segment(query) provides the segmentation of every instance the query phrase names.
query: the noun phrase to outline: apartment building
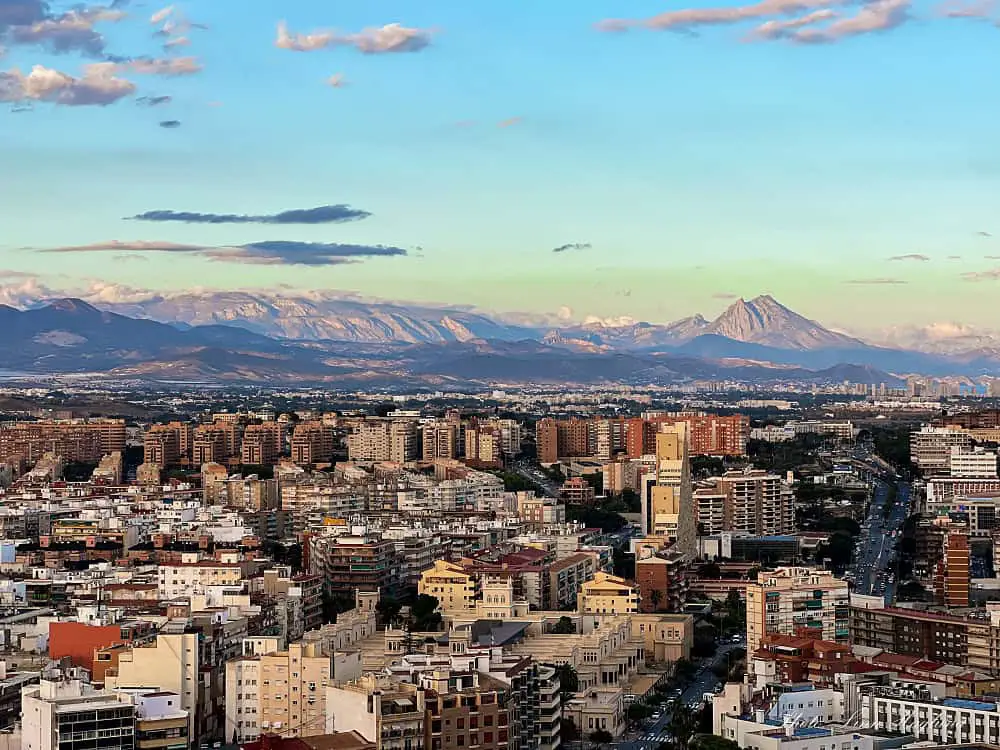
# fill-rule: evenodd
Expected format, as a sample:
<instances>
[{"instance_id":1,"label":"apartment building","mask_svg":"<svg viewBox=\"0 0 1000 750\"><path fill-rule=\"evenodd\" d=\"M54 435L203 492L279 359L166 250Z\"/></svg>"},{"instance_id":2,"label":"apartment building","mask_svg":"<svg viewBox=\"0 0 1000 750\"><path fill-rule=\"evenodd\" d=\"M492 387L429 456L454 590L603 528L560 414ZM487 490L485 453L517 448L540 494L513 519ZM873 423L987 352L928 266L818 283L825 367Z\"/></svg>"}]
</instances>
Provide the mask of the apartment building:
<instances>
[{"instance_id":1,"label":"apartment building","mask_svg":"<svg viewBox=\"0 0 1000 750\"><path fill-rule=\"evenodd\" d=\"M188 736L199 736L210 719L209 695L201 673L201 645L202 637L199 631L178 622L176 627L166 628L157 635L155 643L130 649L119 654L117 666L108 670L105 676L105 686L111 690L140 690L172 692L180 696L180 708L188 713Z\"/></svg>"},{"instance_id":2,"label":"apartment building","mask_svg":"<svg viewBox=\"0 0 1000 750\"><path fill-rule=\"evenodd\" d=\"M21 744L22 750L63 750L76 747L83 737L100 737L100 750L136 750L136 708L130 696L125 694L97 692L90 684L77 679L43 679L39 684L24 688L22 693Z\"/></svg>"},{"instance_id":3,"label":"apartment building","mask_svg":"<svg viewBox=\"0 0 1000 750\"><path fill-rule=\"evenodd\" d=\"M544 465L558 463L561 457L578 457L591 455L590 428L590 421L585 419L558 420L551 418L543 418L536 423L536 441L538 461Z\"/></svg>"},{"instance_id":4,"label":"apartment building","mask_svg":"<svg viewBox=\"0 0 1000 750\"><path fill-rule=\"evenodd\" d=\"M690 443L690 452L694 455L745 456L750 428L749 418L744 415L723 416L704 413L662 413L650 412L637 419L628 419L627 424L627 451L630 458L636 458L655 452L656 434L666 427L681 424L687 425Z\"/></svg>"},{"instance_id":5,"label":"apartment building","mask_svg":"<svg viewBox=\"0 0 1000 750\"><path fill-rule=\"evenodd\" d=\"M326 691L331 679L331 658L323 654L319 643L291 643L287 650L259 656L260 685L257 693L259 697L259 717L261 730L285 736L308 736L324 734L326 730Z\"/></svg>"},{"instance_id":6,"label":"apartment building","mask_svg":"<svg viewBox=\"0 0 1000 750\"><path fill-rule=\"evenodd\" d=\"M0 427L0 463L16 463L22 460L32 465L48 452L59 455L66 461L96 463L106 454L125 451L126 426L123 419L71 419L67 420L41 420L33 422L18 422Z\"/></svg>"},{"instance_id":7,"label":"apartment building","mask_svg":"<svg viewBox=\"0 0 1000 750\"><path fill-rule=\"evenodd\" d=\"M277 462L283 447L283 440L284 436L282 424L274 421L248 425L244 431L241 446L241 462L245 465L273 465Z\"/></svg>"},{"instance_id":8,"label":"apartment building","mask_svg":"<svg viewBox=\"0 0 1000 750\"><path fill-rule=\"evenodd\" d=\"M364 461L405 463L417 459L418 439L417 422L407 419L378 419L370 418L357 424L354 432L347 439L349 459L353 461Z\"/></svg>"},{"instance_id":9,"label":"apartment building","mask_svg":"<svg viewBox=\"0 0 1000 750\"><path fill-rule=\"evenodd\" d=\"M210 586L239 586L242 580L242 570L240 566L238 552L222 552L219 559L204 557L198 552L182 553L180 562L163 564L158 567L158 590L161 600L179 599L186 598L193 594L202 594Z\"/></svg>"},{"instance_id":10,"label":"apartment building","mask_svg":"<svg viewBox=\"0 0 1000 750\"><path fill-rule=\"evenodd\" d=\"M978 447L970 451L965 451L954 446L951 452L949 469L951 477L956 478L987 479L996 479L998 475L998 459L996 451L988 451Z\"/></svg>"},{"instance_id":11,"label":"apartment building","mask_svg":"<svg viewBox=\"0 0 1000 750\"><path fill-rule=\"evenodd\" d=\"M356 731L362 736L377 744L380 750L431 750L426 741L426 690L415 685L399 682L387 677L369 674L351 682L326 688L326 701L327 733Z\"/></svg>"},{"instance_id":12,"label":"apartment building","mask_svg":"<svg viewBox=\"0 0 1000 750\"><path fill-rule=\"evenodd\" d=\"M431 461L437 459L457 459L459 455L459 425L454 422L443 420L436 420L425 424L421 426L422 442L422 456L425 461Z\"/></svg>"},{"instance_id":13,"label":"apartment building","mask_svg":"<svg viewBox=\"0 0 1000 750\"><path fill-rule=\"evenodd\" d=\"M989 670L996 657L990 657L990 645L996 636L991 634L990 620L972 620L960 614L938 609L907 609L887 607L880 597L852 596L849 610L849 626L852 644L880 649L907 656L913 656L945 663ZM979 647L974 658L971 652L970 633L975 633Z\"/></svg>"},{"instance_id":14,"label":"apartment building","mask_svg":"<svg viewBox=\"0 0 1000 750\"><path fill-rule=\"evenodd\" d=\"M340 535L328 534L309 537L310 572L323 578L327 593L331 595L354 595L355 590L366 591L381 591L389 596L398 589L399 573L396 564L394 544L378 535L349 533Z\"/></svg>"},{"instance_id":15,"label":"apartment building","mask_svg":"<svg viewBox=\"0 0 1000 750\"><path fill-rule=\"evenodd\" d=\"M593 505L595 501L595 491L592 485L583 477L573 477L566 480L561 487L559 491L560 499L569 504L582 505Z\"/></svg>"},{"instance_id":16,"label":"apartment building","mask_svg":"<svg viewBox=\"0 0 1000 750\"><path fill-rule=\"evenodd\" d=\"M970 589L970 550L968 534L960 531L951 531L945 537L943 553L943 559L940 570L942 603L949 607L969 607Z\"/></svg>"},{"instance_id":17,"label":"apartment building","mask_svg":"<svg viewBox=\"0 0 1000 750\"><path fill-rule=\"evenodd\" d=\"M492 423L481 423L473 420L465 429L464 458L465 463L482 468L500 468L503 464L503 440L500 428Z\"/></svg>"},{"instance_id":18,"label":"apartment building","mask_svg":"<svg viewBox=\"0 0 1000 750\"><path fill-rule=\"evenodd\" d=\"M166 424L156 424L149 427L144 436L144 463L157 465L166 468L182 463L186 463L190 460L193 437L193 427L187 423L174 421Z\"/></svg>"},{"instance_id":19,"label":"apartment building","mask_svg":"<svg viewBox=\"0 0 1000 750\"><path fill-rule=\"evenodd\" d=\"M959 428L923 426L919 431L912 432L910 436L910 452L911 460L926 476L951 474L951 457L954 449L964 453L972 452L973 440L969 434Z\"/></svg>"},{"instance_id":20,"label":"apartment building","mask_svg":"<svg viewBox=\"0 0 1000 750\"><path fill-rule=\"evenodd\" d=\"M732 532L754 535L780 535L792 533L795 529L795 512L794 495L790 487L778 476L761 470L748 469L741 471L728 471L721 477L710 479L700 483L693 496L697 507L698 520L705 535Z\"/></svg>"},{"instance_id":21,"label":"apartment building","mask_svg":"<svg viewBox=\"0 0 1000 750\"><path fill-rule=\"evenodd\" d=\"M625 579L611 575L602 571L596 573L593 579L582 584L578 598L578 605L577 610L582 614L607 615L621 615L639 612L639 595L637 589L630 585Z\"/></svg>"},{"instance_id":22,"label":"apartment building","mask_svg":"<svg viewBox=\"0 0 1000 750\"><path fill-rule=\"evenodd\" d=\"M639 595L640 611L645 613L662 612L676 612L681 610L687 598L688 588L688 563L682 554L669 551L654 551L643 547L636 553L635 572L635 579Z\"/></svg>"},{"instance_id":23,"label":"apartment building","mask_svg":"<svg viewBox=\"0 0 1000 750\"><path fill-rule=\"evenodd\" d=\"M330 462L334 452L334 432L332 427L321 421L301 422L295 426L291 441L291 458L293 463L300 466L308 466Z\"/></svg>"},{"instance_id":24,"label":"apartment building","mask_svg":"<svg viewBox=\"0 0 1000 750\"><path fill-rule=\"evenodd\" d=\"M849 590L847 582L824 570L800 567L789 567L758 574L758 581L747 583L747 650L759 648L768 634L778 634L800 636L846 644L849 639Z\"/></svg>"}]
</instances>

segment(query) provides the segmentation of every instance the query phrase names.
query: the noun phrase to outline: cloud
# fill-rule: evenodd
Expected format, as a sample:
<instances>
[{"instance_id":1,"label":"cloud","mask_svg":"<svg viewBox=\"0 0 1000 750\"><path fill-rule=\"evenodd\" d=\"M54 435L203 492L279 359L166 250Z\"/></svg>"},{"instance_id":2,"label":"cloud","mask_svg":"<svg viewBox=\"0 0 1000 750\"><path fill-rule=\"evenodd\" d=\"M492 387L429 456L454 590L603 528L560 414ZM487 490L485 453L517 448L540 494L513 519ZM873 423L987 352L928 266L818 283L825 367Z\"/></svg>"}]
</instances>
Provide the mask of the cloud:
<instances>
[{"instance_id":1,"label":"cloud","mask_svg":"<svg viewBox=\"0 0 1000 750\"><path fill-rule=\"evenodd\" d=\"M330 76L327 80L327 85L333 88L342 88L347 87L348 83L343 73L337 73Z\"/></svg>"},{"instance_id":2,"label":"cloud","mask_svg":"<svg viewBox=\"0 0 1000 750\"><path fill-rule=\"evenodd\" d=\"M146 96L140 97L135 100L137 106L154 107L169 104L172 100L172 96L166 95L159 96Z\"/></svg>"},{"instance_id":3,"label":"cloud","mask_svg":"<svg viewBox=\"0 0 1000 750\"><path fill-rule=\"evenodd\" d=\"M116 255L111 259L121 263L138 262L149 262L149 259L145 256L137 254L123 253L123 254Z\"/></svg>"},{"instance_id":4,"label":"cloud","mask_svg":"<svg viewBox=\"0 0 1000 750\"><path fill-rule=\"evenodd\" d=\"M34 17L32 21L25 23L6 23L6 37L11 44L42 46L55 53L79 52L91 56L103 56L106 41L102 34L94 29L95 24L101 22L117 22L126 16L122 11L100 7L71 10L56 16L48 15L47 4L41 4L41 12L26 10L25 4L15 0L13 5L8 5L9 0L0 0L0 32L5 31L5 19ZM19 15L4 16L3 7L20 8Z\"/></svg>"},{"instance_id":5,"label":"cloud","mask_svg":"<svg viewBox=\"0 0 1000 750\"><path fill-rule=\"evenodd\" d=\"M365 54L376 54L410 52L417 52L430 45L432 33L428 30L405 27L397 23L390 24L380 27L371 27L354 34L340 34L331 30L314 31L308 34L291 33L283 20L277 27L276 46L282 49L302 52L313 51L340 46L350 46Z\"/></svg>"},{"instance_id":6,"label":"cloud","mask_svg":"<svg viewBox=\"0 0 1000 750\"><path fill-rule=\"evenodd\" d=\"M292 209L273 214L256 215L183 212L168 210L152 210L125 219L130 220L154 222L173 222L209 224L315 224L338 223L361 220L369 217L372 213L343 204L336 204L304 209Z\"/></svg>"},{"instance_id":7,"label":"cloud","mask_svg":"<svg viewBox=\"0 0 1000 750\"><path fill-rule=\"evenodd\" d=\"M117 63L106 63L110 65L114 65L117 70L130 72L141 75L152 75L172 77L197 74L203 70L199 61L193 57L163 58L151 58L145 57Z\"/></svg>"},{"instance_id":8,"label":"cloud","mask_svg":"<svg viewBox=\"0 0 1000 750\"><path fill-rule=\"evenodd\" d=\"M25 102L38 101L67 106L106 106L134 93L137 87L131 82L114 76L101 64L85 66L83 77L75 78L65 73L38 65L34 66L29 74L25 75L16 69L6 72L0 72L0 102Z\"/></svg>"},{"instance_id":9,"label":"cloud","mask_svg":"<svg viewBox=\"0 0 1000 750\"><path fill-rule=\"evenodd\" d=\"M984 238L991 238L992 234L990 232L984 231L978 231L977 233L976 231L976 236Z\"/></svg>"},{"instance_id":10,"label":"cloud","mask_svg":"<svg viewBox=\"0 0 1000 750\"><path fill-rule=\"evenodd\" d=\"M967 281L973 282L988 281L993 281L1000 280L1000 268L995 268L990 270L975 272L967 272L962 274L962 278Z\"/></svg>"},{"instance_id":11,"label":"cloud","mask_svg":"<svg viewBox=\"0 0 1000 750\"><path fill-rule=\"evenodd\" d=\"M181 127L182 123L178 120L166 120L159 122L159 127L167 129L175 129Z\"/></svg>"},{"instance_id":12,"label":"cloud","mask_svg":"<svg viewBox=\"0 0 1000 750\"><path fill-rule=\"evenodd\" d=\"M191 42L189 38L185 36L181 36L166 40L162 46L165 51L176 47L189 46Z\"/></svg>"},{"instance_id":13,"label":"cloud","mask_svg":"<svg viewBox=\"0 0 1000 750\"><path fill-rule=\"evenodd\" d=\"M352 263L364 258L406 256L408 250L394 246L327 243L313 243L293 241L266 241L233 246L209 246L150 241L110 241L86 245L43 248L38 252L63 254L72 253L114 252L152 252L189 254L221 262L244 263L267 265L290 265L325 266Z\"/></svg>"},{"instance_id":14,"label":"cloud","mask_svg":"<svg viewBox=\"0 0 1000 750\"><path fill-rule=\"evenodd\" d=\"M725 300L733 300L738 298L738 295L732 293L720 292L712 295L712 299Z\"/></svg>"},{"instance_id":15,"label":"cloud","mask_svg":"<svg viewBox=\"0 0 1000 750\"><path fill-rule=\"evenodd\" d=\"M862 278L849 280L843 283L854 285L901 285L909 283L903 279L884 277L878 277L876 278Z\"/></svg>"},{"instance_id":16,"label":"cloud","mask_svg":"<svg viewBox=\"0 0 1000 750\"><path fill-rule=\"evenodd\" d=\"M749 34L750 39L783 39L804 43L822 43L893 28L907 21L910 0L872 0L862 5L855 15L841 18L830 7L850 5L849 0L761 0L748 5L683 9L665 12L645 19L607 19L597 24L596 29L605 32L624 32L634 28L640 28L659 31L677 31L688 32L700 26L729 25L743 22L801 15L785 20L768 20ZM826 21L833 22L818 28L812 26Z\"/></svg>"},{"instance_id":17,"label":"cloud","mask_svg":"<svg viewBox=\"0 0 1000 750\"><path fill-rule=\"evenodd\" d=\"M997 9L997 0L946 0L935 8L937 14L946 18L958 18L985 19L991 17Z\"/></svg>"},{"instance_id":18,"label":"cloud","mask_svg":"<svg viewBox=\"0 0 1000 750\"><path fill-rule=\"evenodd\" d=\"M519 116L515 116L500 121L496 124L500 128L507 128L515 126L521 124L523 121L523 117Z\"/></svg>"},{"instance_id":19,"label":"cloud","mask_svg":"<svg viewBox=\"0 0 1000 750\"><path fill-rule=\"evenodd\" d=\"M909 254L898 255L888 258L889 261L909 261L926 262L932 260L929 256L919 253L911 253Z\"/></svg>"},{"instance_id":20,"label":"cloud","mask_svg":"<svg viewBox=\"0 0 1000 750\"><path fill-rule=\"evenodd\" d=\"M569 243L553 248L552 253L560 253L569 251L586 250L592 247L591 243Z\"/></svg>"},{"instance_id":21,"label":"cloud","mask_svg":"<svg viewBox=\"0 0 1000 750\"><path fill-rule=\"evenodd\" d=\"M840 15L832 9L820 9L800 17L787 20L770 20L757 27L747 36L748 40L777 39L790 37L792 31L818 22L835 18Z\"/></svg>"},{"instance_id":22,"label":"cloud","mask_svg":"<svg viewBox=\"0 0 1000 750\"><path fill-rule=\"evenodd\" d=\"M173 13L175 8L172 4L154 13L150 18L150 24L157 25L164 21Z\"/></svg>"}]
</instances>

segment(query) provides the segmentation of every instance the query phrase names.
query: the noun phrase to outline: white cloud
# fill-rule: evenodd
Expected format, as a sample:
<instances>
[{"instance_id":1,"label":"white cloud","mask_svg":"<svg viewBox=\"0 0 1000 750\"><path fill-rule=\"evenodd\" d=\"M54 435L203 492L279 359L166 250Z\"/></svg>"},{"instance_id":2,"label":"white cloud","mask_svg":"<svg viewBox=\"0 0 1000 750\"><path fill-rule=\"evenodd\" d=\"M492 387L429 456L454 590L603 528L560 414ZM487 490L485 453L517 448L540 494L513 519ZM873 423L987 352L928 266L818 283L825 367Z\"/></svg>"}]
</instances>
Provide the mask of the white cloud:
<instances>
[{"instance_id":1,"label":"white cloud","mask_svg":"<svg viewBox=\"0 0 1000 750\"><path fill-rule=\"evenodd\" d=\"M6 72L0 72L0 102L25 102L36 101L68 106L108 105L134 93L136 88L132 82L117 77L103 64L85 66L83 77L76 78L65 73L39 65L34 66L29 74L25 75L16 69Z\"/></svg>"},{"instance_id":2,"label":"white cloud","mask_svg":"<svg viewBox=\"0 0 1000 750\"><path fill-rule=\"evenodd\" d=\"M327 85L333 88L342 88L347 87L348 83L343 73L337 73L330 76L327 80Z\"/></svg>"},{"instance_id":3,"label":"white cloud","mask_svg":"<svg viewBox=\"0 0 1000 750\"><path fill-rule=\"evenodd\" d=\"M164 21L174 12L175 6L169 5L155 12L150 18L150 24L157 25Z\"/></svg>"},{"instance_id":4,"label":"white cloud","mask_svg":"<svg viewBox=\"0 0 1000 750\"><path fill-rule=\"evenodd\" d=\"M321 30L306 34L292 33L286 23L282 20L277 27L276 46L283 49L302 52L319 50L339 46L350 46L366 54L376 54L419 51L430 44L431 32L427 30L405 27L397 23L390 24L380 27L372 27L353 34L340 34L331 30Z\"/></svg>"}]
</instances>

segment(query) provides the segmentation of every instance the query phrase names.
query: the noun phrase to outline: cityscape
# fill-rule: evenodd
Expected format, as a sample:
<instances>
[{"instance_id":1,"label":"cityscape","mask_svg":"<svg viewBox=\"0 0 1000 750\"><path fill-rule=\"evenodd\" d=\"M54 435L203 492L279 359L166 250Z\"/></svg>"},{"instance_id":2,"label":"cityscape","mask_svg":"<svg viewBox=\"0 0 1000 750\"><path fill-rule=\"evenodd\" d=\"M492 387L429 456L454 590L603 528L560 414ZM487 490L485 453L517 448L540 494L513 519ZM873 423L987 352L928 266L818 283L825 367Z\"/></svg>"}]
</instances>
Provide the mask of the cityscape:
<instances>
[{"instance_id":1,"label":"cityscape","mask_svg":"<svg viewBox=\"0 0 1000 750\"><path fill-rule=\"evenodd\" d=\"M0 0L0 750L927 750L1000 750L1000 274L996 74L1000 69L1000 3L993 0L367 0L162 0Z\"/></svg>"}]
</instances>

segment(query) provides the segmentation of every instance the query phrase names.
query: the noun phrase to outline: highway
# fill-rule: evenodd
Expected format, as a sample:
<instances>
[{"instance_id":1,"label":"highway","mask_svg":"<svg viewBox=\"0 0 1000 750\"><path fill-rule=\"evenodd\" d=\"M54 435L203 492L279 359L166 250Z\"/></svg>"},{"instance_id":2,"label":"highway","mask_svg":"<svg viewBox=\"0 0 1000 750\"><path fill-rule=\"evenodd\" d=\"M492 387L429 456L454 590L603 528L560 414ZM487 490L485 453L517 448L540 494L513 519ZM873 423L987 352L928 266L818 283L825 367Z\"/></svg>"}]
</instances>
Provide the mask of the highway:
<instances>
[{"instance_id":1,"label":"highway","mask_svg":"<svg viewBox=\"0 0 1000 750\"><path fill-rule=\"evenodd\" d=\"M558 498L560 488L559 484L553 481L545 474L536 467L532 466L528 463L519 461L510 465L510 469L525 479L538 485L544 495L554 498Z\"/></svg>"},{"instance_id":2,"label":"highway","mask_svg":"<svg viewBox=\"0 0 1000 750\"><path fill-rule=\"evenodd\" d=\"M680 698L680 704L688 710L699 711L702 704L704 693L713 691L720 681L712 669L718 664L729 664L729 655L733 650L745 648L745 642L729 643L720 645L714 657L702 663L692 682L683 692ZM661 714L659 718L647 720L641 730L628 733L611 746L623 750L654 750L661 744L669 740L667 726L670 722L672 706L657 708Z\"/></svg>"},{"instance_id":3,"label":"highway","mask_svg":"<svg viewBox=\"0 0 1000 750\"><path fill-rule=\"evenodd\" d=\"M898 583L895 570L896 548L901 536L904 523L909 513L911 500L909 484L883 473L875 482L867 516L862 524L861 533L855 545L852 569L855 591L860 594L882 596L888 603L893 601ZM896 485L897 493L891 510L887 516L884 508L889 500L891 483Z\"/></svg>"}]
</instances>

